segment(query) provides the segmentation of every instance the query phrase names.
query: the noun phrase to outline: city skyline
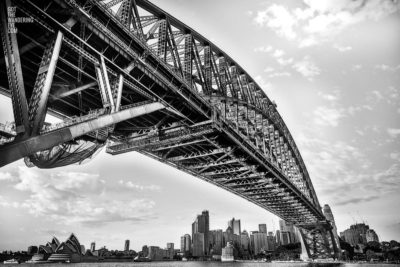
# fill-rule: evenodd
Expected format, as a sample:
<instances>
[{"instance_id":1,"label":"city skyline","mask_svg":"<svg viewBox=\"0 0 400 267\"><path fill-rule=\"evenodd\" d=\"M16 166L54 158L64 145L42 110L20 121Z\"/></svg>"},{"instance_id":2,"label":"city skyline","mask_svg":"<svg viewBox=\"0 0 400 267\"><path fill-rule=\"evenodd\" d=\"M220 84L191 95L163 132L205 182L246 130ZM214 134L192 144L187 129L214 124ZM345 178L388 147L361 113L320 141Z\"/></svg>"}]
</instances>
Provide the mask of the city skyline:
<instances>
[{"instance_id":1,"label":"city skyline","mask_svg":"<svg viewBox=\"0 0 400 267\"><path fill-rule=\"evenodd\" d=\"M152 2L183 21L217 44L249 72L263 88L271 99L276 101L279 111L293 135L308 168L322 208L325 203L331 206L339 233L355 222L365 221L374 228L382 240L400 240L400 218L393 204L399 201L400 153L399 149L400 127L399 85L400 57L399 51L400 27L399 4L391 1L367 1L364 7L344 1L330 4L307 0L297 3L288 0L283 2L255 1L245 4L241 1L205 1L201 3L190 1L157 0ZM140 248L143 239L155 245L171 242L179 244L180 233L191 233L192 216L187 216L212 207L210 229L224 229L227 220L234 217L246 222L241 228L250 231L258 229L259 222L278 227L278 219L268 212L232 194L137 153L132 153L113 157L102 152L91 161L81 166L70 166L52 170L28 169L21 160L0 169L0 250L21 247L40 241L46 233L64 238L71 232L76 233L87 247L94 240L99 247L106 241L113 247L129 239L131 248ZM10 100L0 95L0 122L13 121ZM108 231L110 241L101 235ZM218 10L225 10L224 20ZM177 233L172 238L169 233Z\"/></svg>"}]
</instances>

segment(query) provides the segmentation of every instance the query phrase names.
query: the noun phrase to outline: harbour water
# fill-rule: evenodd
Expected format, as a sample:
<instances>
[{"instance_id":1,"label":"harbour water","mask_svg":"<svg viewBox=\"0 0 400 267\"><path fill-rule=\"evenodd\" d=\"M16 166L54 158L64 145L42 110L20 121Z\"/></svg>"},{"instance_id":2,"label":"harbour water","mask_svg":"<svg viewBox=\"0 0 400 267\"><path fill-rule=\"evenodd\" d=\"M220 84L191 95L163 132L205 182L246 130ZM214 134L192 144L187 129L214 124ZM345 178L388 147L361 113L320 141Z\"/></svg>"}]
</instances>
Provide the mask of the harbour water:
<instances>
[{"instance_id":1,"label":"harbour water","mask_svg":"<svg viewBox=\"0 0 400 267\"><path fill-rule=\"evenodd\" d=\"M63 266L78 267L143 267L200 267L204 266L209 267L227 267L231 266L238 267L334 267L338 266L343 267L377 267L382 266L391 267L393 266L400 267L400 264L381 264L377 263L373 264L363 263L364 264L350 263L277 263L255 262L231 262L227 263L217 262L200 262L192 261L186 262L175 261L171 262L148 262L144 263L126 262L118 262L114 263L110 262L94 263L69 263L63 264L59 263L43 264L30 264L22 263L17 266L30 266L59 267Z\"/></svg>"}]
</instances>

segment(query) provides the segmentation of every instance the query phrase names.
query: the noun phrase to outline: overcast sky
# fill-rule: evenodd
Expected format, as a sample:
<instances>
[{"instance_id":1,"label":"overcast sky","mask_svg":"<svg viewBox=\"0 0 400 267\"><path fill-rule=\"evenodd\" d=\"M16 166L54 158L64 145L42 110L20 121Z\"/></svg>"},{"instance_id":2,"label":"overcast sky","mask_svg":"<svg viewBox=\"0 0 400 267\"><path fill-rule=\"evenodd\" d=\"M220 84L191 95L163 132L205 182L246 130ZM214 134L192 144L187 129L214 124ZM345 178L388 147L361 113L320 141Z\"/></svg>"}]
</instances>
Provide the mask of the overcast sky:
<instances>
[{"instance_id":1,"label":"overcast sky","mask_svg":"<svg viewBox=\"0 0 400 267\"><path fill-rule=\"evenodd\" d=\"M254 0L250 1L228 0L151 0L156 4L204 35L236 60L262 87L270 98L276 101L280 113L293 135L307 166L321 205L329 203L333 212L340 232L356 222L366 222L377 232L381 240L400 239L400 119L400 5L398 1L382 0L305 0L301 1L287 0L276 1ZM130 239L132 248L138 250L143 244L163 246L172 241L179 248L180 236L191 231L191 224L197 214L207 208L210 212L210 229L226 229L228 220L234 217L242 220L242 229L256 230L259 223L266 223L269 231L278 229L278 219L273 215L250 203L221 189L136 153L112 156L102 151L93 161L81 166L76 165L50 170L27 168L21 160L0 169L0 249L26 249L28 245L46 244L54 234L62 241L73 231L87 248L92 241L112 249L123 249L124 239ZM12 110L8 99L0 96L0 122L12 121Z\"/></svg>"}]
</instances>

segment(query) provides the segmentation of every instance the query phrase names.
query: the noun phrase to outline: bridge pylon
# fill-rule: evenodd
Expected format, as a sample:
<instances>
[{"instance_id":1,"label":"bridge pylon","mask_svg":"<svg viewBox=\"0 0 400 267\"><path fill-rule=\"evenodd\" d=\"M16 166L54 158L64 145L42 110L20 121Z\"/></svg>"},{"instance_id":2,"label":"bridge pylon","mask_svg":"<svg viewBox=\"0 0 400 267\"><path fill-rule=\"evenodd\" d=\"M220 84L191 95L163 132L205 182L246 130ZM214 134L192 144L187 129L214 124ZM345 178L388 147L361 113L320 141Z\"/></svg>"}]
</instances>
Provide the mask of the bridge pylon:
<instances>
[{"instance_id":1,"label":"bridge pylon","mask_svg":"<svg viewBox=\"0 0 400 267\"><path fill-rule=\"evenodd\" d=\"M333 229L331 225L328 221L324 221L320 222L297 225L299 230L301 246L302 247L301 260L308 261L318 259L339 259L340 253L339 245L336 240L333 233Z\"/></svg>"}]
</instances>

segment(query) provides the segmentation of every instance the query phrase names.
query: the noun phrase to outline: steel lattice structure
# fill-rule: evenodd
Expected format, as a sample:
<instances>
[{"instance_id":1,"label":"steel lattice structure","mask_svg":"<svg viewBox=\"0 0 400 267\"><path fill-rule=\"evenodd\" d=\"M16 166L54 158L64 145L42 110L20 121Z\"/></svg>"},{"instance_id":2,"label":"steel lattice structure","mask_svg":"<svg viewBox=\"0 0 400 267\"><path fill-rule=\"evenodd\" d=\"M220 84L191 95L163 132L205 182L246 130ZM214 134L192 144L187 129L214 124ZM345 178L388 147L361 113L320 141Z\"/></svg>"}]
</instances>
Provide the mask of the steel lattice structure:
<instances>
[{"instance_id":1,"label":"steel lattice structure","mask_svg":"<svg viewBox=\"0 0 400 267\"><path fill-rule=\"evenodd\" d=\"M0 149L0 167L25 156L27 164L42 167L52 167L78 162L93 155L93 151L107 142L107 152L114 155L135 150L227 190L250 201L288 221L311 231L305 225L320 225L325 219L308 173L299 151L275 104L237 62L207 39L177 19L146 0L114 0L110 1L82 0L6 0L0 2L2 49L6 59L0 63L0 91L12 99L15 122L15 138L10 138L10 132L0 131L6 138ZM17 24L18 34L10 33L10 7L16 7L16 17L32 18L32 23ZM94 142L90 151L72 152L71 147L78 141ZM48 112L62 119L62 123L47 126L43 121Z\"/></svg>"}]
</instances>

